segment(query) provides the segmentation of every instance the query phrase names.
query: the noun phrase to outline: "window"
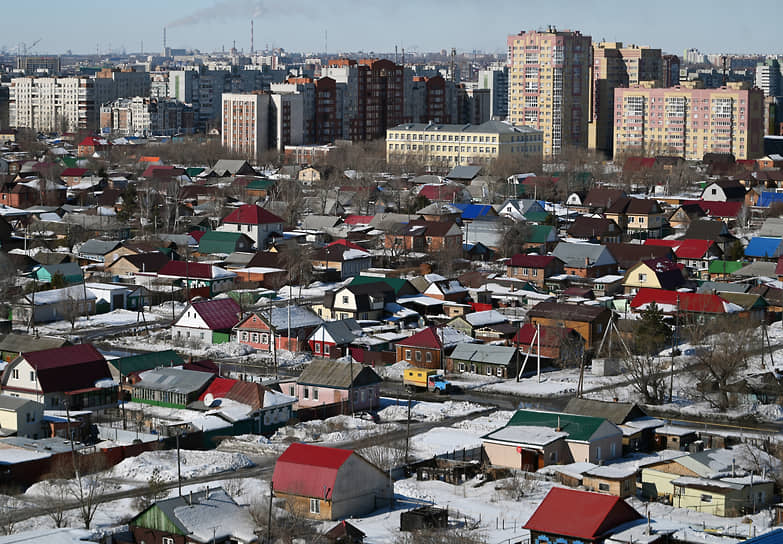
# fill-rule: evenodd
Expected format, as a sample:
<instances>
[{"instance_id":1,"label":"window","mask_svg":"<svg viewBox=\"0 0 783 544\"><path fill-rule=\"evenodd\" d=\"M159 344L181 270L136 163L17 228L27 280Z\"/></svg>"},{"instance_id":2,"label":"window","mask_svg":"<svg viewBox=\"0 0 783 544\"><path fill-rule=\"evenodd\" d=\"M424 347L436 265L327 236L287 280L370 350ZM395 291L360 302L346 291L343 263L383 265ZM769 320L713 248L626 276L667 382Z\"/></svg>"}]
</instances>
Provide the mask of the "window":
<instances>
[{"instance_id":1,"label":"window","mask_svg":"<svg viewBox=\"0 0 783 544\"><path fill-rule=\"evenodd\" d=\"M493 375L492 374L492 368L491 366L487 366L486 370L486 374L489 376Z\"/></svg>"},{"instance_id":2,"label":"window","mask_svg":"<svg viewBox=\"0 0 783 544\"><path fill-rule=\"evenodd\" d=\"M638 276L638 281L643 282L645 282L647 279L647 275L643 273L639 273Z\"/></svg>"},{"instance_id":3,"label":"window","mask_svg":"<svg viewBox=\"0 0 783 544\"><path fill-rule=\"evenodd\" d=\"M712 500L712 495L706 494L702 494L701 497L701 502L711 502Z\"/></svg>"},{"instance_id":4,"label":"window","mask_svg":"<svg viewBox=\"0 0 783 544\"><path fill-rule=\"evenodd\" d=\"M601 453L601 447L599 446L597 446L596 451L596 458L597 460L601 460L602 456L601 458L602 451Z\"/></svg>"},{"instance_id":5,"label":"window","mask_svg":"<svg viewBox=\"0 0 783 544\"><path fill-rule=\"evenodd\" d=\"M313 400L318 400L319 398L319 390L316 388L314 388L313 391Z\"/></svg>"},{"instance_id":6,"label":"window","mask_svg":"<svg viewBox=\"0 0 783 544\"><path fill-rule=\"evenodd\" d=\"M465 364L460 362L458 366L459 372L464 372L465 370Z\"/></svg>"},{"instance_id":7,"label":"window","mask_svg":"<svg viewBox=\"0 0 783 544\"><path fill-rule=\"evenodd\" d=\"M421 351L417 350L415 353L415 359L418 363L419 362L422 360L422 356Z\"/></svg>"},{"instance_id":8,"label":"window","mask_svg":"<svg viewBox=\"0 0 783 544\"><path fill-rule=\"evenodd\" d=\"M306 386L303 390L303 397L304 399L308 399L309 397L309 388L307 387Z\"/></svg>"},{"instance_id":9,"label":"window","mask_svg":"<svg viewBox=\"0 0 783 544\"><path fill-rule=\"evenodd\" d=\"M174 544L174 539L170 537L162 537L161 540L162 544Z\"/></svg>"},{"instance_id":10,"label":"window","mask_svg":"<svg viewBox=\"0 0 783 544\"><path fill-rule=\"evenodd\" d=\"M292 396L296 396L295 391L295 386L290 386L289 389L289 395Z\"/></svg>"},{"instance_id":11,"label":"window","mask_svg":"<svg viewBox=\"0 0 783 544\"><path fill-rule=\"evenodd\" d=\"M314 344L314 349L315 353L320 353L321 351L321 344L317 342L315 343Z\"/></svg>"},{"instance_id":12,"label":"window","mask_svg":"<svg viewBox=\"0 0 783 544\"><path fill-rule=\"evenodd\" d=\"M15 379L19 379L19 373L18 369L14 369L13 372L13 378Z\"/></svg>"},{"instance_id":13,"label":"window","mask_svg":"<svg viewBox=\"0 0 783 544\"><path fill-rule=\"evenodd\" d=\"M503 371L501 367L498 367L496 373L497 377L502 377L503 375Z\"/></svg>"},{"instance_id":14,"label":"window","mask_svg":"<svg viewBox=\"0 0 783 544\"><path fill-rule=\"evenodd\" d=\"M406 349L405 352L405 358L406 360L410 360L411 358L411 351L410 349Z\"/></svg>"},{"instance_id":15,"label":"window","mask_svg":"<svg viewBox=\"0 0 783 544\"><path fill-rule=\"evenodd\" d=\"M315 514L320 514L320 500L318 499L312 499L311 497L310 502L310 513Z\"/></svg>"},{"instance_id":16,"label":"window","mask_svg":"<svg viewBox=\"0 0 783 544\"><path fill-rule=\"evenodd\" d=\"M611 443L610 448L610 454L612 458L616 456L616 443Z\"/></svg>"},{"instance_id":17,"label":"window","mask_svg":"<svg viewBox=\"0 0 783 544\"><path fill-rule=\"evenodd\" d=\"M608 492L610 489L610 488L609 484L605 483L599 483L599 491L604 491Z\"/></svg>"},{"instance_id":18,"label":"window","mask_svg":"<svg viewBox=\"0 0 783 544\"><path fill-rule=\"evenodd\" d=\"M33 382L35 381L35 373L34 371L30 371L30 381Z\"/></svg>"},{"instance_id":19,"label":"window","mask_svg":"<svg viewBox=\"0 0 783 544\"><path fill-rule=\"evenodd\" d=\"M426 352L425 357L426 362L431 362L432 360L432 353L430 352Z\"/></svg>"},{"instance_id":20,"label":"window","mask_svg":"<svg viewBox=\"0 0 783 544\"><path fill-rule=\"evenodd\" d=\"M342 303L344 304L348 304L348 296L342 296Z\"/></svg>"}]
</instances>

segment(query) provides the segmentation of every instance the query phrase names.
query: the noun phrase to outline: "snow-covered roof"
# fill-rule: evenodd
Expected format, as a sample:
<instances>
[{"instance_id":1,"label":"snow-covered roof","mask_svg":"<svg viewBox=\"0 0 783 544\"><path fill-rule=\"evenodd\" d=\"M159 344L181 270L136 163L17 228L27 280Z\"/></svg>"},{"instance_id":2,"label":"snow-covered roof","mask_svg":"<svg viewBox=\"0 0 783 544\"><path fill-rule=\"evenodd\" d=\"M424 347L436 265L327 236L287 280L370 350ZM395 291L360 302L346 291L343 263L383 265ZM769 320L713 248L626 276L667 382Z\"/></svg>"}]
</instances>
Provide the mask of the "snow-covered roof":
<instances>
[{"instance_id":1,"label":"snow-covered roof","mask_svg":"<svg viewBox=\"0 0 783 544\"><path fill-rule=\"evenodd\" d=\"M487 310L485 311L479 311L464 315L463 318L472 326L477 327L494 324L505 322L506 320L505 316L496 310Z\"/></svg>"},{"instance_id":2,"label":"snow-covered roof","mask_svg":"<svg viewBox=\"0 0 783 544\"><path fill-rule=\"evenodd\" d=\"M488 434L482 437L488 441L505 442L511 444L525 444L533 446L544 446L562 438L566 438L568 433L554 430L550 428L541 426L510 425Z\"/></svg>"},{"instance_id":3,"label":"snow-covered roof","mask_svg":"<svg viewBox=\"0 0 783 544\"><path fill-rule=\"evenodd\" d=\"M237 505L229 495L221 488L208 491L208 496L198 500L194 500L193 504L174 507L173 512L176 517L189 532L189 537L199 542L222 542L230 539L245 542L255 541L256 537L254 531L256 526L247 510Z\"/></svg>"}]
</instances>

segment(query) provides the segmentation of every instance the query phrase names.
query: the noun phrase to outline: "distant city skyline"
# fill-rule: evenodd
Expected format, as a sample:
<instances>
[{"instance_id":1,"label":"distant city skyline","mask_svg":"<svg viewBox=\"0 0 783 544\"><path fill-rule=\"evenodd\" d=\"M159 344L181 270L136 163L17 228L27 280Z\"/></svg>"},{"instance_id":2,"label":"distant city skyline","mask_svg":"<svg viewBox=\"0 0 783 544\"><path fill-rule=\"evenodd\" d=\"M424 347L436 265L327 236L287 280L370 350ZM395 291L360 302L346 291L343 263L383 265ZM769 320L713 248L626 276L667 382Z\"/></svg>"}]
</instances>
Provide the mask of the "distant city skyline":
<instances>
[{"instance_id":1,"label":"distant city skyline","mask_svg":"<svg viewBox=\"0 0 783 544\"><path fill-rule=\"evenodd\" d=\"M777 38L776 26L782 9L776 0L752 0L742 4L696 0L661 0L641 3L615 0L563 0L552 6L550 2L487 0L476 2L465 0L439 0L383 2L379 0L335 0L326 3L309 0L285 0L277 3L264 0L195 0L190 2L138 0L131 3L80 0L77 4L44 0L34 3L3 3L1 7L0 47L15 54L22 42L28 45L40 40L30 53L64 53L69 50L76 54L140 51L142 42L145 54L159 52L163 46L163 26L167 28L167 46L174 48L196 49L205 52L231 49L235 39L237 49L250 51L250 19L255 21L255 50L282 46L285 50L336 55L345 52L392 52L396 46L415 53L455 48L461 52L505 53L505 36L552 25L560 29L578 30L596 41L619 41L654 47L680 56L686 48L695 48L704 53L782 54L783 44Z\"/></svg>"}]
</instances>

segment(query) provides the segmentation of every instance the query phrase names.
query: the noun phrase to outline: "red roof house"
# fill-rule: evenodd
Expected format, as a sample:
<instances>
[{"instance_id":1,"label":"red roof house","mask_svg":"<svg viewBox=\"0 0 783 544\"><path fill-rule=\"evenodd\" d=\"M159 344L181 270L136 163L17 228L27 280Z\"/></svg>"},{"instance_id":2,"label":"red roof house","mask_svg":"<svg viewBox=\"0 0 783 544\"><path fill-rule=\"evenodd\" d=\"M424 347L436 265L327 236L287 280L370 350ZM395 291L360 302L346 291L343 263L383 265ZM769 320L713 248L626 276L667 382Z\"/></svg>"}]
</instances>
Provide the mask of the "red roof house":
<instances>
[{"instance_id":1,"label":"red roof house","mask_svg":"<svg viewBox=\"0 0 783 544\"><path fill-rule=\"evenodd\" d=\"M692 200L682 202L682 205L696 204L703 209L707 216L724 220L736 219L745 201L730 201L726 202L718 201Z\"/></svg>"},{"instance_id":2,"label":"red roof house","mask_svg":"<svg viewBox=\"0 0 783 544\"><path fill-rule=\"evenodd\" d=\"M112 386L110 370L103 355L91 344L80 344L41 351L23 353L5 367L0 384L3 393L12 394L35 400L43 398L44 409L65 409L67 403L71 410L107 405L116 400L116 386Z\"/></svg>"},{"instance_id":3,"label":"red roof house","mask_svg":"<svg viewBox=\"0 0 783 544\"><path fill-rule=\"evenodd\" d=\"M111 144L109 141L103 138L93 137L86 137L78 144L77 153L79 157L84 157L92 155L96 152L107 150Z\"/></svg>"},{"instance_id":4,"label":"red roof house","mask_svg":"<svg viewBox=\"0 0 783 544\"><path fill-rule=\"evenodd\" d=\"M396 354L397 361L405 361L416 367L427 368L441 368L441 360L443 345L434 327L428 327L413 335L396 343Z\"/></svg>"},{"instance_id":5,"label":"red roof house","mask_svg":"<svg viewBox=\"0 0 783 544\"><path fill-rule=\"evenodd\" d=\"M229 341L232 328L238 323L241 315L241 309L234 299L228 297L216 299L194 301L189 305L172 326L173 337L181 341L190 341L200 343L211 343L215 344Z\"/></svg>"},{"instance_id":6,"label":"red roof house","mask_svg":"<svg viewBox=\"0 0 783 544\"><path fill-rule=\"evenodd\" d=\"M654 303L666 314L690 313L703 314L723 314L736 313L742 310L741 307L726 300L717 295L675 291L649 288L640 288L631 302L631 308L637 311L642 311Z\"/></svg>"},{"instance_id":7,"label":"red roof house","mask_svg":"<svg viewBox=\"0 0 783 544\"><path fill-rule=\"evenodd\" d=\"M570 489L554 487L549 492L523 528L530 530L530 542L536 544L565 540L570 543L578 540L583 542L600 543L619 526L642 518L642 516L622 499L615 496Z\"/></svg>"},{"instance_id":8,"label":"red roof house","mask_svg":"<svg viewBox=\"0 0 783 544\"><path fill-rule=\"evenodd\" d=\"M513 337L512 344L520 348L520 353L535 356L540 352L541 357L557 360L562 358L570 360L574 356L580 354L584 348L584 341L573 328L549 326L539 326L540 339L536 337L536 326L531 323L525 323Z\"/></svg>"},{"instance_id":9,"label":"red roof house","mask_svg":"<svg viewBox=\"0 0 783 544\"><path fill-rule=\"evenodd\" d=\"M516 254L507 261L507 276L513 277L534 283L540 287L544 286L545 279L551 276L563 273L564 269L564 265L563 261L556 257L552 256L534 255Z\"/></svg>"},{"instance_id":10,"label":"red roof house","mask_svg":"<svg viewBox=\"0 0 783 544\"><path fill-rule=\"evenodd\" d=\"M276 234L280 235L283 230L284 220L278 216L254 204L246 204L239 207L224 218L222 223L217 230L224 232L240 232L245 234L255 242L258 249L263 249L266 245L267 241L271 235Z\"/></svg>"},{"instance_id":11,"label":"red roof house","mask_svg":"<svg viewBox=\"0 0 783 544\"><path fill-rule=\"evenodd\" d=\"M286 499L292 509L314 519L331 520L366 514L387 503L392 499L392 491L387 474L351 450L332 448L307 444L295 443L289 446L276 462L272 480L274 495Z\"/></svg>"}]
</instances>

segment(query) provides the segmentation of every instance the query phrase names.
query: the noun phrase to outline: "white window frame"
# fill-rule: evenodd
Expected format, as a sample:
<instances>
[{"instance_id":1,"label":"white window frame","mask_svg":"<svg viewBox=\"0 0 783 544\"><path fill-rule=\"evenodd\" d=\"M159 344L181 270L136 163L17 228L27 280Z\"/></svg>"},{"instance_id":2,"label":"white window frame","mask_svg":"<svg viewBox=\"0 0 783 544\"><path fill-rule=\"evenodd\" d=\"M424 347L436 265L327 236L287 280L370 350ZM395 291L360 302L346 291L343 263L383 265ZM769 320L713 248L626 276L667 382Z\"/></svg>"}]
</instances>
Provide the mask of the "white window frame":
<instances>
[{"instance_id":1,"label":"white window frame","mask_svg":"<svg viewBox=\"0 0 783 544\"><path fill-rule=\"evenodd\" d=\"M319 499L311 498L310 501L310 513L313 514L320 514L320 501Z\"/></svg>"}]
</instances>

